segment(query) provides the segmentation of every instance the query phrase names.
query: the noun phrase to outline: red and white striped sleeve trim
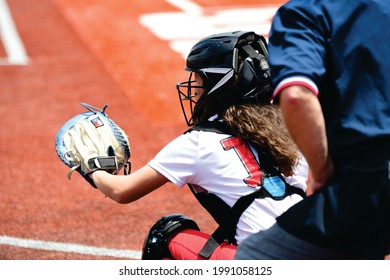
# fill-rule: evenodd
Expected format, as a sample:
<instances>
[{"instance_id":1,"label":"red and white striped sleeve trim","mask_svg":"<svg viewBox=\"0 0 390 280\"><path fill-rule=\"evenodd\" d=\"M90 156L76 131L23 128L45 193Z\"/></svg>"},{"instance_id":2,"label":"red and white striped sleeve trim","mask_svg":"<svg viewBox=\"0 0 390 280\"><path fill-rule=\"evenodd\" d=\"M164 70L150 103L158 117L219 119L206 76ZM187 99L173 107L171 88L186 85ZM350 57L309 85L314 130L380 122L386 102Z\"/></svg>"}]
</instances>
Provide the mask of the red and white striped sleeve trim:
<instances>
[{"instance_id":1,"label":"red and white striped sleeve trim","mask_svg":"<svg viewBox=\"0 0 390 280\"><path fill-rule=\"evenodd\" d=\"M283 80L279 83L275 89L273 94L272 99L273 100L277 97L280 92L287 87L295 85L303 86L307 88L311 91L317 96L318 96L318 88L314 82L310 79L306 77L300 76L293 76L295 77L290 77Z\"/></svg>"}]
</instances>

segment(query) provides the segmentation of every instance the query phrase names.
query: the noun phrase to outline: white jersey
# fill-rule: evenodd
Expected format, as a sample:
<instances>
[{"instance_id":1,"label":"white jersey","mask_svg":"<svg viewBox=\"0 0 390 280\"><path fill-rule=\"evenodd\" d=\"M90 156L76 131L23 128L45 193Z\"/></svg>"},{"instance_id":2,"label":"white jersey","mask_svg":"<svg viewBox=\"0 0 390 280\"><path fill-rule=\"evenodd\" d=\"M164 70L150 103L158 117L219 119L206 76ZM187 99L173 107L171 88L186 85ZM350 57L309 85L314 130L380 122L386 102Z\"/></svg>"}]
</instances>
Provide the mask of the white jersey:
<instances>
[{"instance_id":1,"label":"white jersey","mask_svg":"<svg viewBox=\"0 0 390 280\"><path fill-rule=\"evenodd\" d=\"M260 186L261 174L258 162L257 153L235 137L227 134L223 134L207 131L198 131L194 130L178 137L162 149L148 164L174 184L180 187L189 184L201 186L208 192L216 195L232 207L240 197L251 193ZM242 214L237 225L236 240L238 244L244 239L251 234L268 228L275 223L275 219L290 207L302 199L300 195L294 194L284 199L277 201L270 198L264 198L256 199ZM303 157L296 170L296 175L285 178L289 184L306 191L306 183L308 176L308 166Z\"/></svg>"}]
</instances>

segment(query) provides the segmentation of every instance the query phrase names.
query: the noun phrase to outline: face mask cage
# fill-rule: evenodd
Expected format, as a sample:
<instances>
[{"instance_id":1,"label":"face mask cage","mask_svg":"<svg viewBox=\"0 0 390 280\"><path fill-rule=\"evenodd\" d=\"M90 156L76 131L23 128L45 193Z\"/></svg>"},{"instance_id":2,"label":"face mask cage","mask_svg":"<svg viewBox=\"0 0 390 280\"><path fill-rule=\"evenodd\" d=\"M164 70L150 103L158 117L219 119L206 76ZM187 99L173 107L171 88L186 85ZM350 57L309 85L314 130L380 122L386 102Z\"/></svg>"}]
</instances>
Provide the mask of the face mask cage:
<instances>
[{"instance_id":1,"label":"face mask cage","mask_svg":"<svg viewBox=\"0 0 390 280\"><path fill-rule=\"evenodd\" d=\"M178 83L176 86L181 106L186 123L189 127L194 125L193 113L194 115L194 109L197 102L195 93L197 88L206 88L203 86L198 86L194 78L194 73L192 72L191 71L188 81Z\"/></svg>"}]
</instances>

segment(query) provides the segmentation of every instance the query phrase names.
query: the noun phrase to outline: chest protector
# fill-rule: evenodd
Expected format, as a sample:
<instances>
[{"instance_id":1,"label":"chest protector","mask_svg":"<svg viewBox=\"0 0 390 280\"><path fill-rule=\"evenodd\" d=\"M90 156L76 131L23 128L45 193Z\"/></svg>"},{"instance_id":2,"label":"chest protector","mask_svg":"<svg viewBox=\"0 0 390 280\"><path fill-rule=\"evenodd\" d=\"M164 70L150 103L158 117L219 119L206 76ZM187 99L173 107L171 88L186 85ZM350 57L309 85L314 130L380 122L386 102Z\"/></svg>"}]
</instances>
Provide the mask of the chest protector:
<instances>
[{"instance_id":1,"label":"chest protector","mask_svg":"<svg viewBox=\"0 0 390 280\"><path fill-rule=\"evenodd\" d=\"M212 216L219 226L213 233L202 249L199 253L202 257L209 258L213 252L222 242L226 242L237 245L235 237L237 224L242 214L249 205L257 198L262 198L269 197L275 200L283 200L284 198L293 194L298 194L304 198L306 195L302 189L289 185L285 180L281 173L271 164L272 162L266 153L257 150L262 172L262 182L261 187L248 195L239 198L233 206L231 207L216 195L205 192L201 186L190 184L188 185L192 192L200 203ZM185 133L192 131L208 131L217 133L221 133L233 135L229 128L225 123L217 121L206 121L198 124L189 129Z\"/></svg>"}]
</instances>

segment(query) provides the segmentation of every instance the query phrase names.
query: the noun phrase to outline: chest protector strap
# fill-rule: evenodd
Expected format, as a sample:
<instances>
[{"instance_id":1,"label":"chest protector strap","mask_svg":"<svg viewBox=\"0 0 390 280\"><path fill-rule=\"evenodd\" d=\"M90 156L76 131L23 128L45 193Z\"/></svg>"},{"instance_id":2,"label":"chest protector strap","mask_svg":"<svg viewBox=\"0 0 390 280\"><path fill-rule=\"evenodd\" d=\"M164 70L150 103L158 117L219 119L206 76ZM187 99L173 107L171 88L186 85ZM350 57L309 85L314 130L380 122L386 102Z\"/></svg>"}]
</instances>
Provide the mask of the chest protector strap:
<instances>
[{"instance_id":1,"label":"chest protector strap","mask_svg":"<svg viewBox=\"0 0 390 280\"><path fill-rule=\"evenodd\" d=\"M238 199L235 204L231 207L216 195L207 192L200 186L188 184L190 189L200 203L212 216L219 226L212 234L198 255L208 259L213 252L222 242L226 242L237 245L235 237L237 224L242 214L253 201L257 198L261 198L270 197L276 200L280 200L295 193L305 197L305 193L302 189L289 185L277 169L270 164L265 155L259 153L259 157L262 157L262 169L263 183L260 188L249 194ZM224 133L233 135L228 127L224 123L216 121L211 122L207 121L193 127L186 132L194 130L210 131L218 133ZM279 188L282 184L283 188Z\"/></svg>"}]
</instances>

